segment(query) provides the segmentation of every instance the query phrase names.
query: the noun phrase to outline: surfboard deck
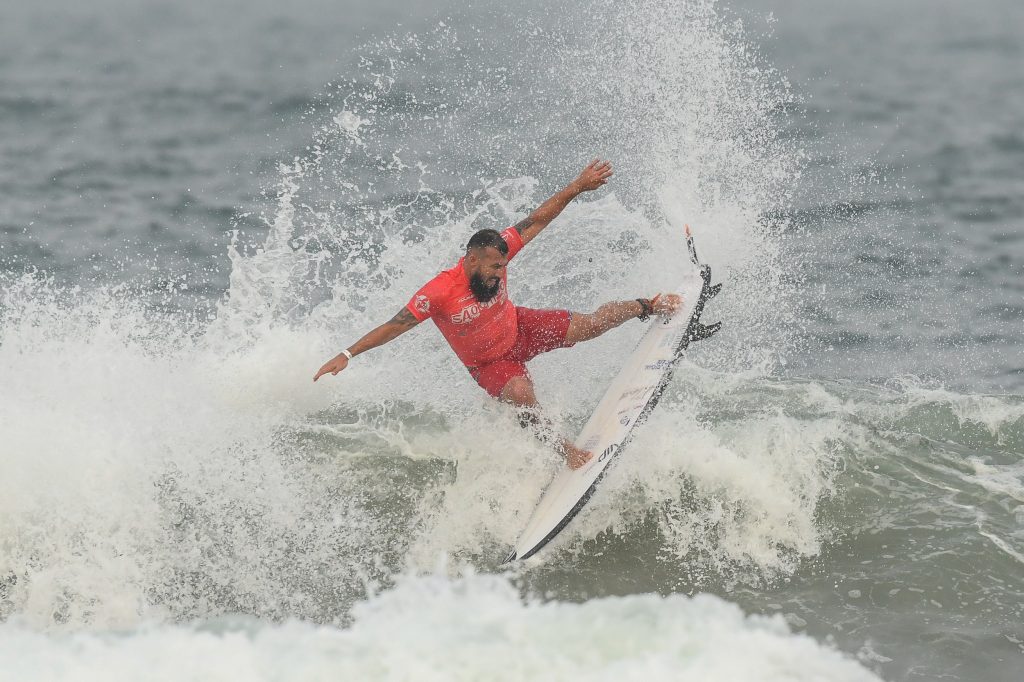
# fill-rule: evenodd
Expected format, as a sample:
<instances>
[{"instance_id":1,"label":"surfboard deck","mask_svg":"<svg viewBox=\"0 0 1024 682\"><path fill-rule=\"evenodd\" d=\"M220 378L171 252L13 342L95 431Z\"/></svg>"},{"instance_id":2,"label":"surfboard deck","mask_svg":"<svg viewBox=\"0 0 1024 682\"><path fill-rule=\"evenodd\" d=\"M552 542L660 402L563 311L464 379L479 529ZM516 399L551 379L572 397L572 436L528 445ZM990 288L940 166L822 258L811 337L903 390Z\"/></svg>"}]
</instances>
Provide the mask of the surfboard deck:
<instances>
[{"instance_id":1,"label":"surfboard deck","mask_svg":"<svg viewBox=\"0 0 1024 682\"><path fill-rule=\"evenodd\" d=\"M688 239L691 257L699 269L686 277L677 292L683 296L683 305L669 318L654 317L633 353L629 356L576 440L576 446L596 454L587 464L576 470L565 467L549 485L515 546L506 558L505 563L528 558L540 550L564 529L589 500L610 465L628 443L636 427L644 422L656 405L671 378L674 367L692 342L709 337L718 331L720 323L705 326L699 321L705 303L717 294L722 285L711 285L711 267L699 264L692 241Z\"/></svg>"}]
</instances>

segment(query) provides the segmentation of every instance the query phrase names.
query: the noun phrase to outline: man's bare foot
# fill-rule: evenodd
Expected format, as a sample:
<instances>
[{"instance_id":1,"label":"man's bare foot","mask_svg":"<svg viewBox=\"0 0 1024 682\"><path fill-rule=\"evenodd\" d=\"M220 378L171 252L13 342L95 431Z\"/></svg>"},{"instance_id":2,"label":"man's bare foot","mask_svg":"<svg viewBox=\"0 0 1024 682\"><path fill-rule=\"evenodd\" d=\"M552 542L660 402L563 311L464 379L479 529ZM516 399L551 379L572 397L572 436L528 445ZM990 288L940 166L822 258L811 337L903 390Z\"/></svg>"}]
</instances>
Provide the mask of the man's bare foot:
<instances>
[{"instance_id":1,"label":"man's bare foot","mask_svg":"<svg viewBox=\"0 0 1024 682\"><path fill-rule=\"evenodd\" d=\"M568 465L571 469L576 470L580 469L591 460L593 456L592 452L583 450L567 442L563 443L563 455L566 459Z\"/></svg>"}]
</instances>

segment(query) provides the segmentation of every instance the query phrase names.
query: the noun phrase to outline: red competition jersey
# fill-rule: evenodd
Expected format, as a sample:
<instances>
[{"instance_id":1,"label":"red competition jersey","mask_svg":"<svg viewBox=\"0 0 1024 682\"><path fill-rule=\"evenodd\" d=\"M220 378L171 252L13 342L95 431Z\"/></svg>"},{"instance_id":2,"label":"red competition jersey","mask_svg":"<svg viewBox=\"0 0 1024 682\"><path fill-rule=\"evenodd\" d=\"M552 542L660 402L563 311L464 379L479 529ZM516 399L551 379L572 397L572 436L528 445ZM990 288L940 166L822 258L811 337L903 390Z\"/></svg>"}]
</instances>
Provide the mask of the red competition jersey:
<instances>
[{"instance_id":1,"label":"red competition jersey","mask_svg":"<svg viewBox=\"0 0 1024 682\"><path fill-rule=\"evenodd\" d=\"M417 291L407 305L407 309L419 322L431 317L440 331L462 362L468 367L478 367L501 357L513 347L517 335L517 315L515 306L508 300L506 274L502 276L499 292L490 302L482 303L478 302L470 289L469 278L464 269L464 259L460 259L456 266L439 274ZM508 228L500 234L508 246L508 261L512 259L524 246L521 237L515 228Z\"/></svg>"}]
</instances>

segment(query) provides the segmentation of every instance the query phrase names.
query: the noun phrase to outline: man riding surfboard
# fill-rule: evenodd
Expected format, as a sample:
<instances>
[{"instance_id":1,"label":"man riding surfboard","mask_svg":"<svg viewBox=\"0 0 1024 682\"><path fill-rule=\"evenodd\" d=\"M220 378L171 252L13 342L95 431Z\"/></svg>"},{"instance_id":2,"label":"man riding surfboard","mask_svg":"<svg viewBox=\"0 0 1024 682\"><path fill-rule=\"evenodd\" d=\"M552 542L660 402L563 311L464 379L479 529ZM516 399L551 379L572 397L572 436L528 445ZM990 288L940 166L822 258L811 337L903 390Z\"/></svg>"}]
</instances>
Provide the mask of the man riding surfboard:
<instances>
[{"instance_id":1,"label":"man riding surfboard","mask_svg":"<svg viewBox=\"0 0 1024 682\"><path fill-rule=\"evenodd\" d=\"M500 233L491 229L478 230L469 240L464 257L452 268L444 271L425 284L391 320L375 328L321 367L313 381L328 373L336 375L346 368L351 358L390 341L427 319L433 319L439 330L478 384L493 397L519 407L522 424L534 426L539 436L551 443L573 469L582 467L593 454L579 449L564 437L554 435L547 421L541 416L532 381L525 363L540 354L593 339L634 317L645 321L651 314L670 315L682 304L682 298L674 294L606 303L590 314L558 310L539 310L515 306L507 296L507 263L543 230L580 194L603 186L613 174L609 161L594 160L570 183L539 206L527 218Z\"/></svg>"}]
</instances>

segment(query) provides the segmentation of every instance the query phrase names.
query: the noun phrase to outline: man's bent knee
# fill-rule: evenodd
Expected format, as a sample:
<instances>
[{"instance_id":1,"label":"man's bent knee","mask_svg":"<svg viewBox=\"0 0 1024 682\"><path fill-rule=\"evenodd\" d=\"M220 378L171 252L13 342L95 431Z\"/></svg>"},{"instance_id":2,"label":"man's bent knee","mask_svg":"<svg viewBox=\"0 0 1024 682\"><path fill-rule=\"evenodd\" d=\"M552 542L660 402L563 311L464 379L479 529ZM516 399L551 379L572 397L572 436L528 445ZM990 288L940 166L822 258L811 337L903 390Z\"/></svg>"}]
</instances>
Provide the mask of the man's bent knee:
<instances>
[{"instance_id":1,"label":"man's bent knee","mask_svg":"<svg viewBox=\"0 0 1024 682\"><path fill-rule=\"evenodd\" d=\"M501 392L500 399L520 406L533 407L537 403L532 382L527 378L522 376L518 376L510 379Z\"/></svg>"}]
</instances>

